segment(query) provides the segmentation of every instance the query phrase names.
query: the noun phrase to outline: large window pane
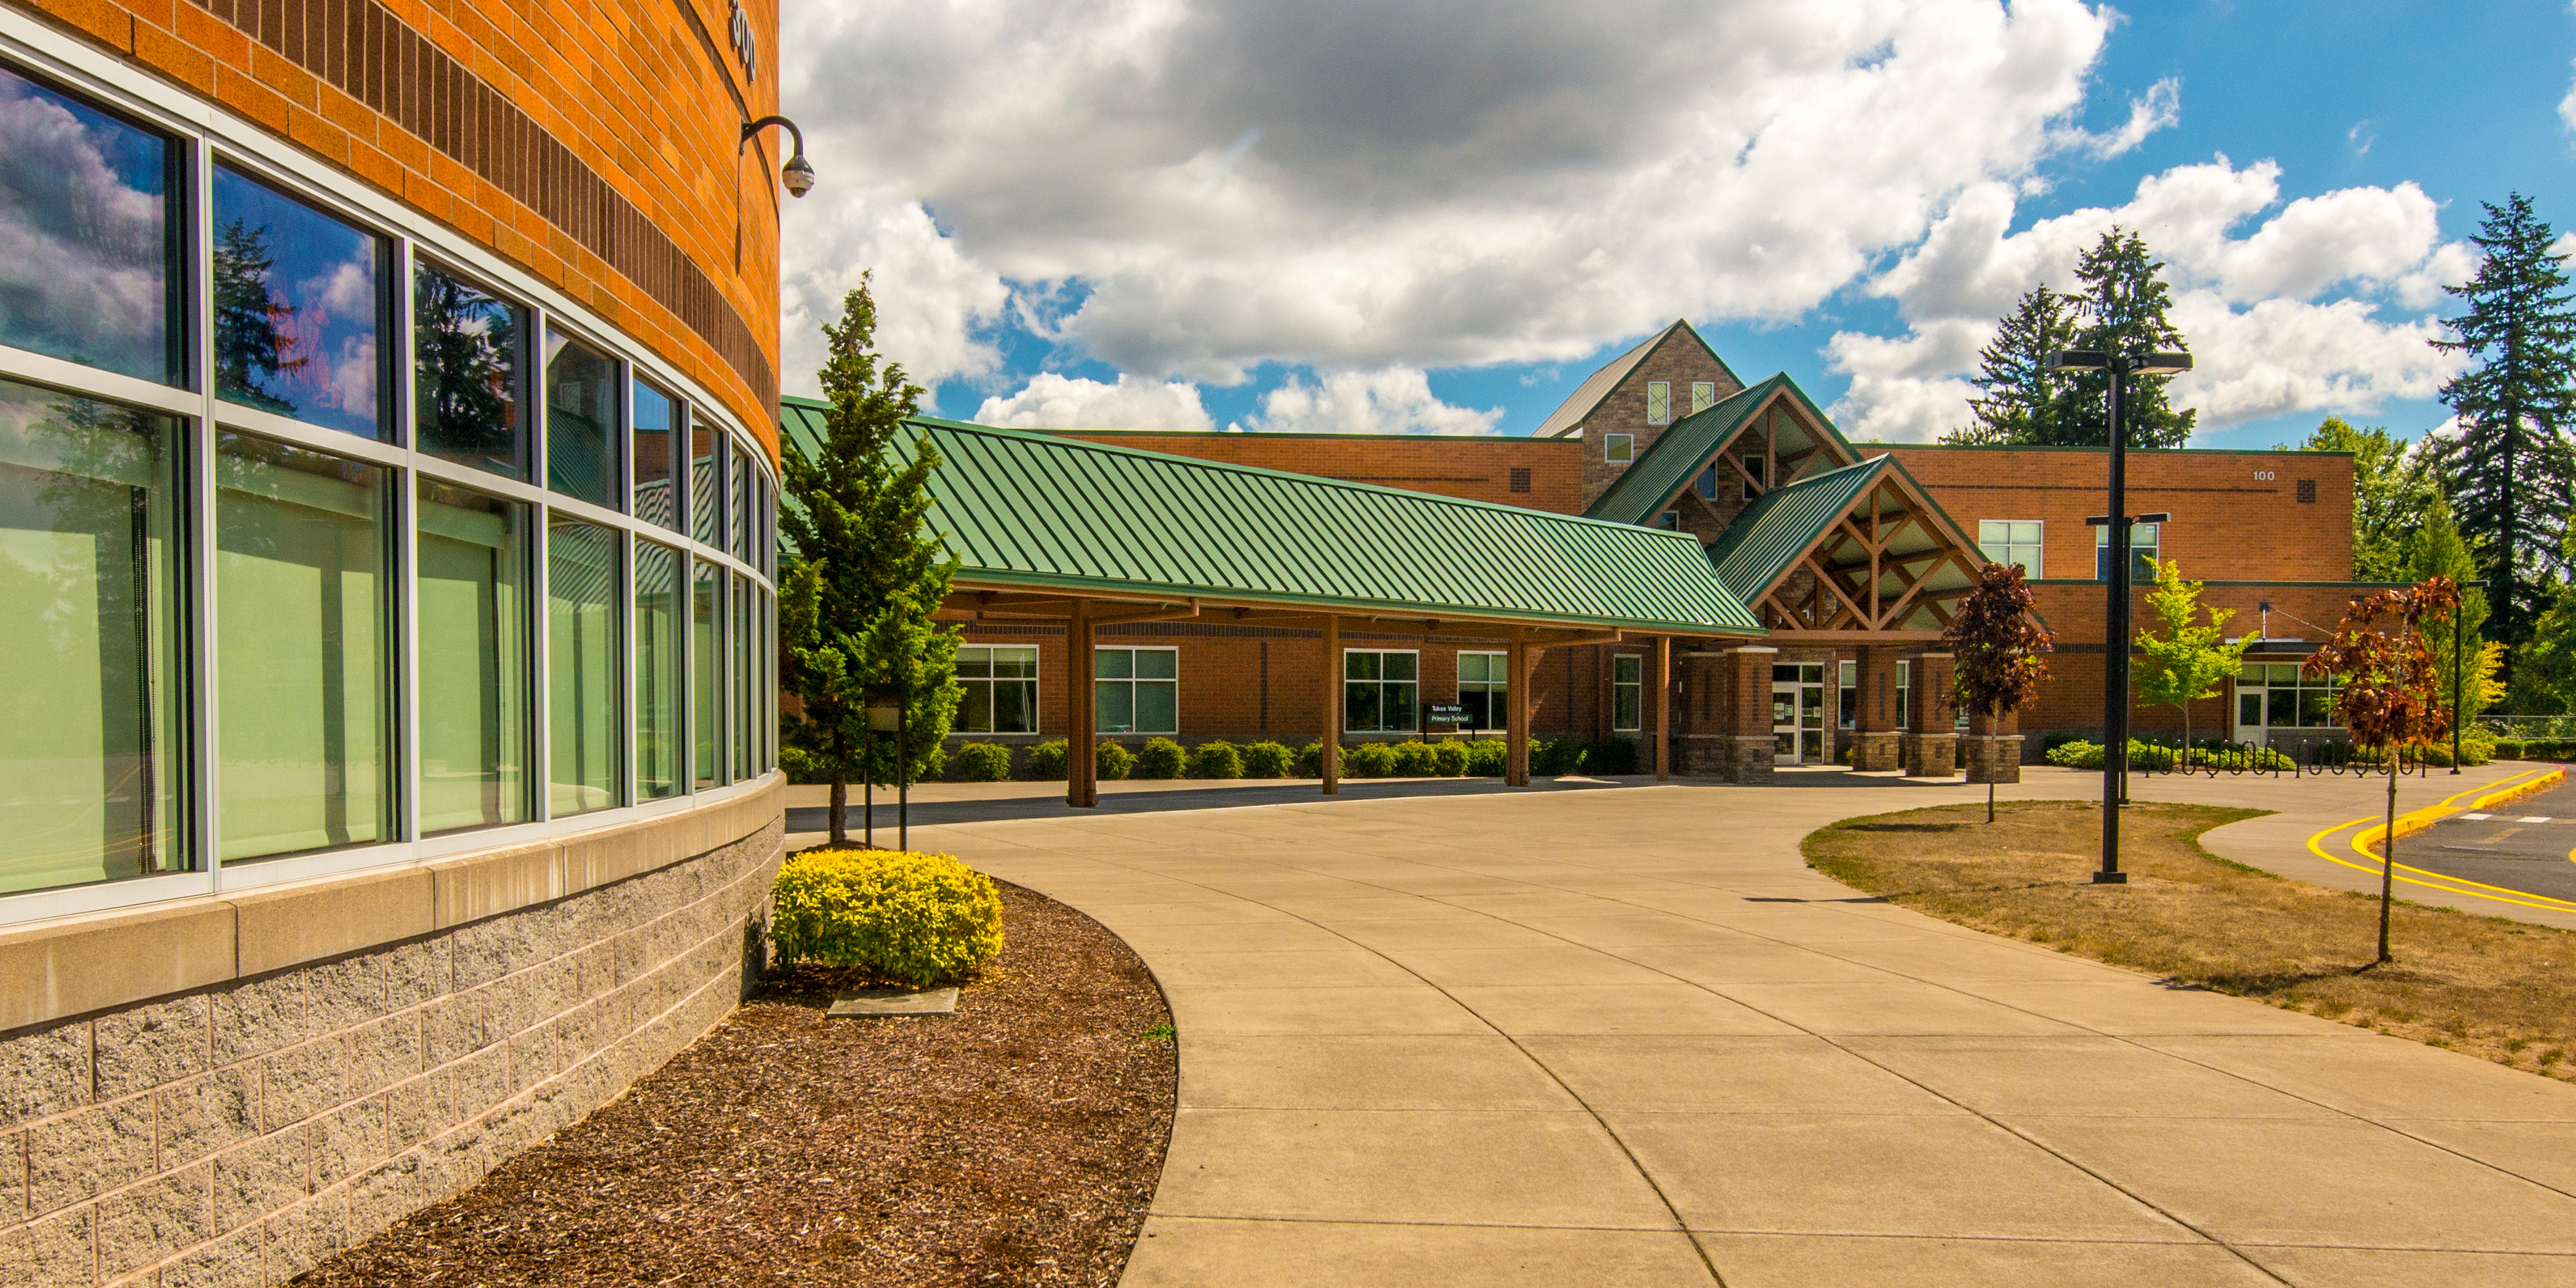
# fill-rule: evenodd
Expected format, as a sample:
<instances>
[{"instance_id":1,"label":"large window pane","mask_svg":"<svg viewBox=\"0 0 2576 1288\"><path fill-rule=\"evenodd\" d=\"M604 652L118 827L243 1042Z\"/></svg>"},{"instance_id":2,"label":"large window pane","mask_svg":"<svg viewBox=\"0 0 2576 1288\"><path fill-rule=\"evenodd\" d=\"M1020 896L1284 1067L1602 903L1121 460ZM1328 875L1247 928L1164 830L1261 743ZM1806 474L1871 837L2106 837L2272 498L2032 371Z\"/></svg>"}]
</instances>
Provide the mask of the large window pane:
<instances>
[{"instance_id":1,"label":"large window pane","mask_svg":"<svg viewBox=\"0 0 2576 1288\"><path fill-rule=\"evenodd\" d=\"M216 611L220 855L228 861L391 840L392 695L388 592L388 472L359 462L226 431L218 440Z\"/></svg>"},{"instance_id":2,"label":"large window pane","mask_svg":"<svg viewBox=\"0 0 2576 1288\"><path fill-rule=\"evenodd\" d=\"M752 662L751 606L748 580L736 574L732 579L733 595L732 671L735 703L734 739L732 753L734 779L738 781L751 777L754 673Z\"/></svg>"},{"instance_id":3,"label":"large window pane","mask_svg":"<svg viewBox=\"0 0 2576 1288\"><path fill-rule=\"evenodd\" d=\"M648 542L637 542L635 560L635 634L637 714L637 792L640 799L653 799L677 795L682 789L681 703L683 606L681 596L679 553Z\"/></svg>"},{"instance_id":4,"label":"large window pane","mask_svg":"<svg viewBox=\"0 0 2576 1288\"><path fill-rule=\"evenodd\" d=\"M550 514L548 529L549 772L551 812L557 817L618 805L622 744L619 606L622 602L618 532Z\"/></svg>"},{"instance_id":5,"label":"large window pane","mask_svg":"<svg viewBox=\"0 0 2576 1288\"><path fill-rule=\"evenodd\" d=\"M178 272L177 167L185 149L0 67L0 343L140 378L181 384L184 365Z\"/></svg>"},{"instance_id":6,"label":"large window pane","mask_svg":"<svg viewBox=\"0 0 2576 1288\"><path fill-rule=\"evenodd\" d=\"M384 241L221 166L214 171L213 335L216 394L230 402L371 438L381 437L384 424L382 322L387 255Z\"/></svg>"},{"instance_id":7,"label":"large window pane","mask_svg":"<svg viewBox=\"0 0 2576 1288\"><path fill-rule=\"evenodd\" d=\"M0 894L177 870L192 866L182 840L183 712L179 541L180 424L170 418L0 381L0 654L10 671L0 710Z\"/></svg>"},{"instance_id":8,"label":"large window pane","mask_svg":"<svg viewBox=\"0 0 2576 1288\"><path fill-rule=\"evenodd\" d=\"M425 479L419 483L416 554L421 830L425 833L527 821L532 816L531 779L533 692L530 682L530 518L527 506Z\"/></svg>"},{"instance_id":9,"label":"large window pane","mask_svg":"<svg viewBox=\"0 0 2576 1288\"><path fill-rule=\"evenodd\" d=\"M693 414L690 418L691 462L686 499L690 510L690 535L696 540L711 547L720 545L720 520L722 508L722 432Z\"/></svg>"},{"instance_id":10,"label":"large window pane","mask_svg":"<svg viewBox=\"0 0 2576 1288\"><path fill-rule=\"evenodd\" d=\"M549 329L546 335L546 473L551 491L603 506L617 507L617 471L614 453L618 439L620 382L616 363L605 355Z\"/></svg>"},{"instance_id":11,"label":"large window pane","mask_svg":"<svg viewBox=\"0 0 2576 1288\"><path fill-rule=\"evenodd\" d=\"M633 513L639 518L678 532L683 526L678 504L675 468L678 456L679 403L650 385L639 381L632 383L632 467Z\"/></svg>"},{"instance_id":12,"label":"large window pane","mask_svg":"<svg viewBox=\"0 0 2576 1288\"><path fill-rule=\"evenodd\" d=\"M430 455L514 478L526 478L526 445L520 410L524 364L524 319L519 308L424 263L414 273L415 408L418 449Z\"/></svg>"},{"instance_id":13,"label":"large window pane","mask_svg":"<svg viewBox=\"0 0 2576 1288\"><path fill-rule=\"evenodd\" d=\"M691 713L694 781L699 788L711 787L722 781L719 751L722 745L722 705L719 584L714 567L702 561L692 560Z\"/></svg>"}]
</instances>

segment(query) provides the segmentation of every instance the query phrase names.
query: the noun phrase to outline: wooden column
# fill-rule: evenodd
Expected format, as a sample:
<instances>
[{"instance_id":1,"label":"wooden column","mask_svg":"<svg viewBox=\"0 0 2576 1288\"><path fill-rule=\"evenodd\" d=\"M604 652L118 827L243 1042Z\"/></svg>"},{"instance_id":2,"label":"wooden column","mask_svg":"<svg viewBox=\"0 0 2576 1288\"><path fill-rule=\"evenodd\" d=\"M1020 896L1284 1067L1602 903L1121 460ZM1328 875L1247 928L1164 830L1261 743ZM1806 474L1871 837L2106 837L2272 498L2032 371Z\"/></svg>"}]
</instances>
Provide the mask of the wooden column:
<instances>
[{"instance_id":1,"label":"wooden column","mask_svg":"<svg viewBox=\"0 0 2576 1288\"><path fill-rule=\"evenodd\" d=\"M1096 730L1093 637L1090 601L1076 599L1068 619L1066 679L1068 807L1096 807L1097 803Z\"/></svg>"},{"instance_id":2,"label":"wooden column","mask_svg":"<svg viewBox=\"0 0 2576 1288\"><path fill-rule=\"evenodd\" d=\"M1321 680L1322 726L1320 768L1322 794L1337 794L1339 783L1339 738L1342 731L1344 663L1341 654L1338 616L1328 615L1323 618Z\"/></svg>"},{"instance_id":3,"label":"wooden column","mask_svg":"<svg viewBox=\"0 0 2576 1288\"><path fill-rule=\"evenodd\" d=\"M1670 753L1671 741L1670 716L1672 704L1671 636L1657 636L1654 641L1652 660L1653 682L1653 717L1651 725L1653 741L1653 770L1658 781L1668 781L1670 777Z\"/></svg>"},{"instance_id":4,"label":"wooden column","mask_svg":"<svg viewBox=\"0 0 2576 1288\"><path fill-rule=\"evenodd\" d=\"M1508 679L1506 701L1506 730L1507 746L1505 781L1507 786L1524 787L1528 785L1530 768L1528 753L1529 722L1527 649L1524 628L1514 627L1507 652Z\"/></svg>"}]
</instances>

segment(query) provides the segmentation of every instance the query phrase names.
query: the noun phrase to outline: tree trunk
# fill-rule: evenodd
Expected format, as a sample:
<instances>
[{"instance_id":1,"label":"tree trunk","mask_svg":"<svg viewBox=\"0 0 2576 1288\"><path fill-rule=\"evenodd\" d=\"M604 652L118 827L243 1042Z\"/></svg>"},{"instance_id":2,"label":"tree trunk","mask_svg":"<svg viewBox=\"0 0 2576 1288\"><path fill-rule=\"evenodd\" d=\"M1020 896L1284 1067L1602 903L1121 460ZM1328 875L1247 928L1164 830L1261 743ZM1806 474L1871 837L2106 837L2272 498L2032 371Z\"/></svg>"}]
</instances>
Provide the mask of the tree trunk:
<instances>
[{"instance_id":1,"label":"tree trunk","mask_svg":"<svg viewBox=\"0 0 2576 1288\"><path fill-rule=\"evenodd\" d=\"M2386 810L2386 830L2383 836L2383 885L2376 961L2381 964L2393 961L2389 946L2395 842L2394 824L2398 774L2394 747L2388 758L2389 779Z\"/></svg>"},{"instance_id":2,"label":"tree trunk","mask_svg":"<svg viewBox=\"0 0 2576 1288\"><path fill-rule=\"evenodd\" d=\"M845 810L847 801L846 756L846 736L835 726L830 743L831 771L829 797L829 844L836 848L845 848L848 844Z\"/></svg>"}]
</instances>

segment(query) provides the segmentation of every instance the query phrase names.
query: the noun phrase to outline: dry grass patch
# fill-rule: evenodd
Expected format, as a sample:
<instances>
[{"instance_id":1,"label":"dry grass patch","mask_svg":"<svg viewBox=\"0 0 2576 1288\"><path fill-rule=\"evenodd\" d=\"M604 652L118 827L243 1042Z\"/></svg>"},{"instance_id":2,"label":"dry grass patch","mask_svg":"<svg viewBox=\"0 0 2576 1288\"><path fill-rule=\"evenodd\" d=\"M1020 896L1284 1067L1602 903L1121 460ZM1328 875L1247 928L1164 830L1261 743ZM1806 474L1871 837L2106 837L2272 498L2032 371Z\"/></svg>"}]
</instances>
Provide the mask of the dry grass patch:
<instances>
[{"instance_id":1,"label":"dry grass patch","mask_svg":"<svg viewBox=\"0 0 2576 1288\"><path fill-rule=\"evenodd\" d=\"M2017 802L2001 805L1997 823L1984 823L1984 804L1933 808L1847 820L1811 834L1803 844L1809 865L1854 887L1933 916L2101 961L2459 1050L2533 1072L2576 1079L2576 933L2400 902L2393 912L2393 964L2375 967L2377 899L2290 880L2214 857L2197 843L2202 832L2260 812L2168 804L2133 804L2123 815L2122 867L2132 874L2127 886L2093 886L2089 875L2099 864L2099 807L2089 802Z\"/></svg>"}]
</instances>

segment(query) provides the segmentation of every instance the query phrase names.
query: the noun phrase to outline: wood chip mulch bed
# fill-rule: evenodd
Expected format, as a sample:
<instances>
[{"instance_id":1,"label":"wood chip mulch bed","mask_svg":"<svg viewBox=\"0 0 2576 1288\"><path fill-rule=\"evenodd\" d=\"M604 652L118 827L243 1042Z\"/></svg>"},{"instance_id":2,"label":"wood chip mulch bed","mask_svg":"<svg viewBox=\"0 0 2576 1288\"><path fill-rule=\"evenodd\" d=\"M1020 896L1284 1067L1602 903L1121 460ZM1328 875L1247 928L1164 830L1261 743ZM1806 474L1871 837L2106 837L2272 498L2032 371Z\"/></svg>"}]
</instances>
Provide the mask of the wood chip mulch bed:
<instances>
[{"instance_id":1,"label":"wood chip mulch bed","mask_svg":"<svg viewBox=\"0 0 2576 1288\"><path fill-rule=\"evenodd\" d=\"M1159 1177L1174 1113L1177 1066L1165 1002L1132 951L1087 916L1004 883L1006 946L948 1017L826 1020L835 991L860 982L808 967L775 971L734 1015L619 1099L498 1169L460 1196L422 1211L295 1281L315 1285L1111 1285L1120 1277Z\"/></svg>"}]
</instances>

